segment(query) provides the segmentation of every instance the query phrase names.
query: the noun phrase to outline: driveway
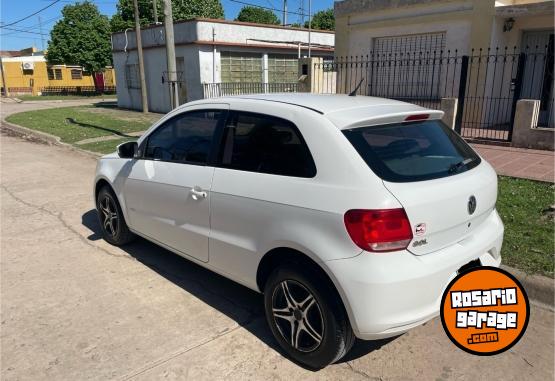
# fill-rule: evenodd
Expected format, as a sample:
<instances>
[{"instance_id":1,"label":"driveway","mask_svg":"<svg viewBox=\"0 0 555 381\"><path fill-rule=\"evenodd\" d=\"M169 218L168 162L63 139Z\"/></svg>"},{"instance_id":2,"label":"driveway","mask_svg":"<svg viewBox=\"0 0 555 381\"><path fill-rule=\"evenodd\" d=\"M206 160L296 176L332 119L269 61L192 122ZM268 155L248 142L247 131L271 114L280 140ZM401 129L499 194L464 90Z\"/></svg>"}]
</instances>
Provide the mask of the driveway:
<instances>
[{"instance_id":1,"label":"driveway","mask_svg":"<svg viewBox=\"0 0 555 381\"><path fill-rule=\"evenodd\" d=\"M473 356L461 351L450 342L437 319L394 339L375 342L357 342L352 352L340 362L318 372L309 372L283 357L273 340L264 320L261 296L142 239L122 249L110 246L101 240L91 194L95 160L63 147L38 144L3 134L1 138L1 261L1 372L3 380L65 380L88 379L152 380L159 379L294 380L298 379L443 380L483 379L546 380L554 378L554 314L532 305L530 325L522 340L508 352L492 357Z\"/></svg>"}]
</instances>

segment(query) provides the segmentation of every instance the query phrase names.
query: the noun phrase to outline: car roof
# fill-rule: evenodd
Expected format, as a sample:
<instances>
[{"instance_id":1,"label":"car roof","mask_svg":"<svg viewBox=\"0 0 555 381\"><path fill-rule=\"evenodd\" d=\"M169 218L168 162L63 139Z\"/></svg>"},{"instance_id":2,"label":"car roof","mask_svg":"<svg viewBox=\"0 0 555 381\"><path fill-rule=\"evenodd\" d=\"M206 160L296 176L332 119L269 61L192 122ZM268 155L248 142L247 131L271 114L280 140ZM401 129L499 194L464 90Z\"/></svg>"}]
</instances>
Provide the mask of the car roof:
<instances>
[{"instance_id":1,"label":"car roof","mask_svg":"<svg viewBox=\"0 0 555 381\"><path fill-rule=\"evenodd\" d=\"M357 127L363 124L367 126L375 124L393 123L403 121L406 116L418 114L430 114L429 119L438 119L443 116L443 112L429 109L409 103L385 98L365 96L352 96L340 94L283 93L276 93L272 94L264 94L242 95L201 100L193 103L221 103L222 101L247 100L261 102L275 102L297 106L312 110L325 116L341 129Z\"/></svg>"}]
</instances>

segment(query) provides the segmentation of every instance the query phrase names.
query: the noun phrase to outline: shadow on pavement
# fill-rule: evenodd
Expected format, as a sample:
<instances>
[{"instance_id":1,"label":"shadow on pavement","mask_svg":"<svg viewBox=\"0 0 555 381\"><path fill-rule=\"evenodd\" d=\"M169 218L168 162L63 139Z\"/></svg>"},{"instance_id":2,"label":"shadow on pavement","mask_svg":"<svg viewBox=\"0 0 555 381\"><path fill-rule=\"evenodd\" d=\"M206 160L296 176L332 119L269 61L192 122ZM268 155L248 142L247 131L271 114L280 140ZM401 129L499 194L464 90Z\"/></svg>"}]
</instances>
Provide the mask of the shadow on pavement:
<instances>
[{"instance_id":1,"label":"shadow on pavement","mask_svg":"<svg viewBox=\"0 0 555 381\"><path fill-rule=\"evenodd\" d=\"M232 319L274 350L286 357L274 338L265 320L263 299L262 295L198 265L142 238L139 238L133 242L120 248L141 263L181 288ZM394 339L378 340L376 341L367 341L357 340L350 352L342 359L338 363L354 360L380 348ZM102 239L102 234L95 209L82 214L82 224L92 232L86 239L93 241Z\"/></svg>"}]
</instances>

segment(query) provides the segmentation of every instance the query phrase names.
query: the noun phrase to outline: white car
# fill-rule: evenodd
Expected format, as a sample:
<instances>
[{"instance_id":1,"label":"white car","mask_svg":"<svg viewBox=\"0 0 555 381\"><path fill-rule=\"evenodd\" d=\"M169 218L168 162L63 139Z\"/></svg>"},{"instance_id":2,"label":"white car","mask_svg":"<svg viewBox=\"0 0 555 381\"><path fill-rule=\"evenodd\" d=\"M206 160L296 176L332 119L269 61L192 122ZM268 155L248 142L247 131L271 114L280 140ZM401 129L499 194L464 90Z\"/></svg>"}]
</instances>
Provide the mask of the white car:
<instances>
[{"instance_id":1,"label":"white car","mask_svg":"<svg viewBox=\"0 0 555 381\"><path fill-rule=\"evenodd\" d=\"M116 152L98 160L94 189L96 204L105 239L115 245L123 245L138 235L241 284L264 294L267 321L276 339L290 357L308 367L318 370L347 354L356 337L367 340L396 336L437 316L443 290L458 272L474 266L499 266L504 227L496 211L497 177L491 166L440 120L444 113L397 101L371 97L338 95L278 94L231 97L197 101L178 107L152 126L138 141L121 144Z\"/></svg>"}]
</instances>

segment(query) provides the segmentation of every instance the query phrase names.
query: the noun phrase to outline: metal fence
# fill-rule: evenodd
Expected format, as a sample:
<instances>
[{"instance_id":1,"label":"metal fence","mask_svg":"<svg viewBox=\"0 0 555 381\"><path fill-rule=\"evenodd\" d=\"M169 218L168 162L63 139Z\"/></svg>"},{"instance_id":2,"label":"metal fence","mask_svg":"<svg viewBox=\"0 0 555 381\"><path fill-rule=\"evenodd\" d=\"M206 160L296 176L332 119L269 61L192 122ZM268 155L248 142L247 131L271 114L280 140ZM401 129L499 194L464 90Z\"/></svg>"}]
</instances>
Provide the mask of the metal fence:
<instances>
[{"instance_id":1,"label":"metal fence","mask_svg":"<svg viewBox=\"0 0 555 381\"><path fill-rule=\"evenodd\" d=\"M553 127L553 46L541 47L527 48L521 51L516 48L503 48L471 50L470 54L464 55L456 51L430 51L385 53L380 52L362 56L340 57L331 62L317 63L314 68L315 75L320 75L324 83L318 88L325 89L333 88L335 93L350 93L391 98L405 101L436 109L440 108L441 98L455 97L459 99L456 121L456 129L464 137L468 138L510 141L516 103L519 99L541 99L539 126ZM325 82L335 80L335 87ZM336 75L323 75L332 72Z\"/></svg>"},{"instance_id":2,"label":"metal fence","mask_svg":"<svg viewBox=\"0 0 555 381\"><path fill-rule=\"evenodd\" d=\"M55 95L76 95L89 96L100 95L100 93L95 86L48 86L40 89L42 96ZM104 86L102 93L105 94L116 94L116 90L115 86Z\"/></svg>"},{"instance_id":3,"label":"metal fence","mask_svg":"<svg viewBox=\"0 0 555 381\"><path fill-rule=\"evenodd\" d=\"M297 92L299 89L299 83L253 83L229 82L227 83L204 83L203 88L204 98L213 98L222 96L241 95L251 94L270 93Z\"/></svg>"}]
</instances>

